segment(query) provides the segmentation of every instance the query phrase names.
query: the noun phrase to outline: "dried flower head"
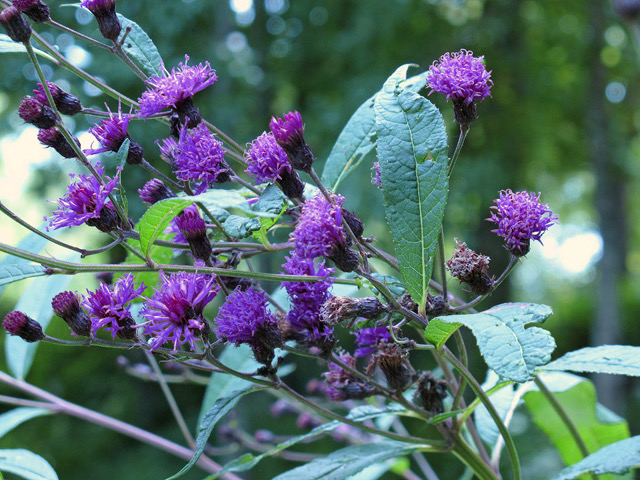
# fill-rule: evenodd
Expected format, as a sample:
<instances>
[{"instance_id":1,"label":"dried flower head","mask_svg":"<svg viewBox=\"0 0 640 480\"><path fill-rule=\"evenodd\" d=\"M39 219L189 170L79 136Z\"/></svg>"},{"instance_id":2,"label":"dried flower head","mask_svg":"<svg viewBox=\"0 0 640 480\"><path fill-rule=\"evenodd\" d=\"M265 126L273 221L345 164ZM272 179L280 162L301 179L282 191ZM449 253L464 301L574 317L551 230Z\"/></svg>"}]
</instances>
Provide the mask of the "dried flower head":
<instances>
[{"instance_id":1,"label":"dried flower head","mask_svg":"<svg viewBox=\"0 0 640 480\"><path fill-rule=\"evenodd\" d=\"M496 223L498 228L492 231L505 239L507 249L515 256L524 256L529 252L531 239L541 242L541 238L548 228L557 222L558 218L549 208L547 204L540 204L540 193L536 194L525 191L515 193L508 189L500 192L500 197L493 202L497 205L491 207L491 216L488 221Z\"/></svg>"},{"instance_id":2,"label":"dried flower head","mask_svg":"<svg viewBox=\"0 0 640 480\"><path fill-rule=\"evenodd\" d=\"M334 362L328 364L329 371L322 374L324 378L326 385L325 393L334 401L341 401L353 399L360 400L368 397L376 393L376 388L357 377ZM355 369L356 365L356 358L347 353L343 352L338 355L338 359L347 366Z\"/></svg>"},{"instance_id":3,"label":"dried flower head","mask_svg":"<svg viewBox=\"0 0 640 480\"><path fill-rule=\"evenodd\" d=\"M418 379L416 392L412 401L434 415L444 412L443 400L447 397L447 381L436 379L432 373L427 371L422 373Z\"/></svg>"},{"instance_id":4,"label":"dried flower head","mask_svg":"<svg viewBox=\"0 0 640 480\"><path fill-rule=\"evenodd\" d=\"M370 319L374 319L378 317L386 311L384 305L375 297L355 298L343 296L337 296L327 300L322 308L322 316L324 321L330 324L337 324L348 320L352 321L359 317Z\"/></svg>"},{"instance_id":5,"label":"dried flower head","mask_svg":"<svg viewBox=\"0 0 640 480\"><path fill-rule=\"evenodd\" d=\"M493 285L493 280L488 274L488 270L490 258L486 256L479 254L468 248L464 242L460 242L456 239L457 246L452 257L446 261L446 266L452 276L458 279L461 283L465 283L470 287L472 292L478 295L485 295L490 292Z\"/></svg>"}]
</instances>

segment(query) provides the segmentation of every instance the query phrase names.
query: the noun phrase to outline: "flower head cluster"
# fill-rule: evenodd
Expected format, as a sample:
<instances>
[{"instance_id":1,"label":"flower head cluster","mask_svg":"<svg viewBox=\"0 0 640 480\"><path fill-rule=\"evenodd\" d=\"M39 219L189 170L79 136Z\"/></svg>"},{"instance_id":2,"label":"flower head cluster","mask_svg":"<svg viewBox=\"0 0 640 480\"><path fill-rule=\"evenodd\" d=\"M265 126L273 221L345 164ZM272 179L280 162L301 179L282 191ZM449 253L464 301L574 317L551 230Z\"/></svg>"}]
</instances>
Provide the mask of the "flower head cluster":
<instances>
[{"instance_id":1,"label":"flower head cluster","mask_svg":"<svg viewBox=\"0 0 640 480\"><path fill-rule=\"evenodd\" d=\"M342 205L345 199L340 195L333 195L334 203L330 203L321 193L306 201L302 208L301 214L292 236L294 240L296 255L302 258L313 258L323 256L331 256L337 246L346 244L342 223Z\"/></svg>"},{"instance_id":2,"label":"flower head cluster","mask_svg":"<svg viewBox=\"0 0 640 480\"><path fill-rule=\"evenodd\" d=\"M59 207L48 219L49 225L47 229L52 228L56 229L80 225L86 222L91 226L95 226L104 231L112 231L117 223L117 216L108 197L111 192L116 189L121 168L119 167L116 175L111 179L103 177L108 181L103 184L91 175L80 175L70 174L70 177L76 181L68 186L66 196L58 200ZM98 161L95 168L100 176L104 176L104 169Z\"/></svg>"},{"instance_id":3,"label":"flower head cluster","mask_svg":"<svg viewBox=\"0 0 640 480\"><path fill-rule=\"evenodd\" d=\"M474 57L472 52L464 49L453 54L447 53L441 56L439 60L431 65L427 74L427 86L433 90L429 94L436 92L446 95L447 99L462 101L467 105L477 100L481 101L487 96L491 97L490 91L493 84L490 70L488 73L482 62L484 56Z\"/></svg>"},{"instance_id":4,"label":"flower head cluster","mask_svg":"<svg viewBox=\"0 0 640 480\"><path fill-rule=\"evenodd\" d=\"M101 328L111 332L113 339L117 335L122 338L129 339L135 338L135 322L132 317L129 303L143 293L146 288L142 282L136 289L133 275L126 274L121 277L111 286L100 282L98 289L93 292L87 291L83 304L90 316L91 322L91 330L94 334Z\"/></svg>"},{"instance_id":5,"label":"flower head cluster","mask_svg":"<svg viewBox=\"0 0 640 480\"><path fill-rule=\"evenodd\" d=\"M359 346L355 353L355 357L363 357L376 351L379 343L391 343L392 339L391 335L386 327L376 327L374 328L364 328L352 333L356 336L356 344Z\"/></svg>"},{"instance_id":6,"label":"flower head cluster","mask_svg":"<svg viewBox=\"0 0 640 480\"><path fill-rule=\"evenodd\" d=\"M167 276L160 270L161 284L154 288L155 292L152 298L147 300L142 314L147 320L143 325L143 333L152 337L151 342L153 351L167 342L172 343L174 352L178 351L179 347L184 344L188 344L191 350L195 349L195 341L200 338L207 339L209 332L209 325L203 314L204 309L215 297L219 289L214 275L180 272Z\"/></svg>"},{"instance_id":7,"label":"flower head cluster","mask_svg":"<svg viewBox=\"0 0 640 480\"><path fill-rule=\"evenodd\" d=\"M257 360L265 364L270 363L274 356L273 349L282 344L282 337L279 331L277 318L268 310L266 296L250 287L244 290L239 287L227 298L226 303L220 307L216 320L217 326L215 330L218 337L226 337L228 341L237 344L248 344L253 350Z\"/></svg>"},{"instance_id":8,"label":"flower head cluster","mask_svg":"<svg viewBox=\"0 0 640 480\"><path fill-rule=\"evenodd\" d=\"M536 194L525 191L515 193L508 189L500 192L500 197L493 202L497 205L491 207L491 216L488 221L496 223L498 228L492 231L505 239L507 248L514 256L522 256L528 253L531 239L541 242L541 238L548 228L557 222L558 218L549 208L547 204L540 204L540 193Z\"/></svg>"},{"instance_id":9,"label":"flower head cluster","mask_svg":"<svg viewBox=\"0 0 640 480\"><path fill-rule=\"evenodd\" d=\"M208 62L194 66L187 66L189 57L185 55L185 62L179 64L179 68L173 68L170 74L163 65L162 74L153 76L147 80L149 89L143 93L139 100L140 108L139 117L147 117L168 108L179 112L186 104L191 103L193 95L211 85L218 79L217 75Z\"/></svg>"},{"instance_id":10,"label":"flower head cluster","mask_svg":"<svg viewBox=\"0 0 640 480\"><path fill-rule=\"evenodd\" d=\"M177 178L185 182L196 182L195 193L202 193L210 184L223 182L229 179L230 168L224 159L225 151L221 144L203 123L192 129L188 129L186 124L181 130L178 143L171 139L165 139L161 151L164 156L170 158Z\"/></svg>"},{"instance_id":11,"label":"flower head cluster","mask_svg":"<svg viewBox=\"0 0 640 480\"><path fill-rule=\"evenodd\" d=\"M247 151L246 158L248 165L246 172L258 183L265 183L269 182L273 183L282 178L283 172L291 172L294 170L288 160L286 152L280 147L276 141L273 133L269 132L265 132L254 140Z\"/></svg>"},{"instance_id":12,"label":"flower head cluster","mask_svg":"<svg viewBox=\"0 0 640 480\"><path fill-rule=\"evenodd\" d=\"M330 297L329 290L333 282L330 276L332 270L325 267L323 262L316 264L312 258L302 258L293 253L287 260L284 265L286 273L294 275L308 275L325 277L325 280L318 282L282 282L291 300L291 308L287 315L287 320L295 336L301 338L308 343L319 346L333 346L333 328L322 321L321 309L323 305Z\"/></svg>"},{"instance_id":13,"label":"flower head cluster","mask_svg":"<svg viewBox=\"0 0 640 480\"><path fill-rule=\"evenodd\" d=\"M87 154L91 155L109 151L114 152L118 152L124 141L131 138L127 132L129 122L133 115L123 114L119 106L117 114L113 114L107 106L109 113L109 118L102 120L100 123L89 129L89 132L97 139L102 148L94 149L88 149L84 151ZM127 158L127 164L137 164L141 163L143 155L143 149L137 142L130 142Z\"/></svg>"}]
</instances>

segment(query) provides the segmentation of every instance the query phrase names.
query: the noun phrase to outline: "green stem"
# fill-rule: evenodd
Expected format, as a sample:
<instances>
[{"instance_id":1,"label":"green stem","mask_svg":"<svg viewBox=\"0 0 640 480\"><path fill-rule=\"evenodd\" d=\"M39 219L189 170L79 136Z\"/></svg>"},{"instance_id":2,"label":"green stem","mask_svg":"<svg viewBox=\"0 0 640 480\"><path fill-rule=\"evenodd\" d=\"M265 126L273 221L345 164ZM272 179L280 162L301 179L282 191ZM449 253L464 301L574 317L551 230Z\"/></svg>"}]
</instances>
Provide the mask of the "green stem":
<instances>
[{"instance_id":1,"label":"green stem","mask_svg":"<svg viewBox=\"0 0 640 480\"><path fill-rule=\"evenodd\" d=\"M466 465L473 471L480 480L499 480L501 477L497 475L491 469L469 446L460 436L457 443L453 449L453 453Z\"/></svg>"},{"instance_id":2,"label":"green stem","mask_svg":"<svg viewBox=\"0 0 640 480\"><path fill-rule=\"evenodd\" d=\"M441 224L440 234L438 238L439 265L443 299L445 303L445 307L449 305L448 291L447 286L447 281L445 263L445 259L444 232L444 228Z\"/></svg>"},{"instance_id":3,"label":"green stem","mask_svg":"<svg viewBox=\"0 0 640 480\"><path fill-rule=\"evenodd\" d=\"M588 449L576 426L571 419L568 413L560 403L554 394L548 388L538 375L536 375L533 380L537 386L566 427L583 457L587 457L589 453ZM594 473L589 474L593 480L598 480L599 476Z\"/></svg>"},{"instance_id":4,"label":"green stem","mask_svg":"<svg viewBox=\"0 0 640 480\"><path fill-rule=\"evenodd\" d=\"M457 160L460 154L463 145L470 129L470 127L461 125L460 128L460 133L456 147L453 155L450 161L447 176L450 177Z\"/></svg>"}]
</instances>

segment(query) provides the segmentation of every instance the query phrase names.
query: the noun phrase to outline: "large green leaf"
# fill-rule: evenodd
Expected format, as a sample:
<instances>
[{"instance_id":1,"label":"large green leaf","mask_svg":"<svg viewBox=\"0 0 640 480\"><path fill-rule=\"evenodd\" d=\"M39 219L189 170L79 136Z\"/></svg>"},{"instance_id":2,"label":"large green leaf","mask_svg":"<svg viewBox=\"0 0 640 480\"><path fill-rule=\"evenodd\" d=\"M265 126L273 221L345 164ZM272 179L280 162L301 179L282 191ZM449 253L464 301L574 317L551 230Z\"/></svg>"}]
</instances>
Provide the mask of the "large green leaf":
<instances>
[{"instance_id":1,"label":"large green leaf","mask_svg":"<svg viewBox=\"0 0 640 480\"><path fill-rule=\"evenodd\" d=\"M452 335L460 328L461 324L459 323L448 323L435 318L430 321L425 330L425 339L434 345L437 349L441 349Z\"/></svg>"},{"instance_id":2,"label":"large green leaf","mask_svg":"<svg viewBox=\"0 0 640 480\"><path fill-rule=\"evenodd\" d=\"M443 119L436 107L418 93L402 88L409 65L403 65L386 81L382 90L376 97L374 107L377 135L377 154L381 167L382 183L386 214L403 278L408 291L421 308L425 307L432 267L448 193L447 159L447 138Z\"/></svg>"},{"instance_id":3,"label":"large green leaf","mask_svg":"<svg viewBox=\"0 0 640 480\"><path fill-rule=\"evenodd\" d=\"M539 368L542 370L553 370L598 373L616 374L634 376L640 376L640 347L620 345L604 345L606 346L590 347L570 352L546 365Z\"/></svg>"},{"instance_id":4,"label":"large green leaf","mask_svg":"<svg viewBox=\"0 0 640 480\"><path fill-rule=\"evenodd\" d=\"M333 147L325 164L322 175L322 183L335 192L347 176L353 172L373 149L376 145L376 127L374 111L375 94L363 103L356 111L349 120L340 134ZM426 71L407 80L403 86L408 90L417 91L425 87Z\"/></svg>"},{"instance_id":5,"label":"large green leaf","mask_svg":"<svg viewBox=\"0 0 640 480\"><path fill-rule=\"evenodd\" d=\"M562 470L553 480L570 480L587 473L592 473L598 475L609 473L618 474L625 474L629 469L640 466L640 436L635 436L606 446L575 464Z\"/></svg>"},{"instance_id":6,"label":"large green leaf","mask_svg":"<svg viewBox=\"0 0 640 480\"><path fill-rule=\"evenodd\" d=\"M58 477L54 470L48 462L40 456L33 453L27 450L21 449L13 449L11 450L0 450L0 471L14 474L28 480L58 480Z\"/></svg>"},{"instance_id":7,"label":"large green leaf","mask_svg":"<svg viewBox=\"0 0 640 480\"><path fill-rule=\"evenodd\" d=\"M51 410L45 408L21 407L20 408L16 408L0 415L0 438L19 425L33 418L40 416L51 414Z\"/></svg>"},{"instance_id":8,"label":"large green leaf","mask_svg":"<svg viewBox=\"0 0 640 480\"><path fill-rule=\"evenodd\" d=\"M545 305L521 303L506 303L494 307L481 313L438 317L441 322L462 324L470 329L476 338L480 351L489 367L503 378L517 382L524 382L532 379L535 371L539 366L547 363L556 345L554 339L548 331L532 325L536 323L542 323L552 312L551 308Z\"/></svg>"},{"instance_id":9,"label":"large green leaf","mask_svg":"<svg viewBox=\"0 0 640 480\"><path fill-rule=\"evenodd\" d=\"M18 243L17 248L31 252L38 253L48 244L48 240L41 236L35 233L31 233L25 237ZM0 266L5 267L9 267L19 265L26 265L31 261L11 255L6 255L0 262ZM5 287L9 282L0 283L0 293L1 295ZM53 231L50 236L55 236L60 231ZM6 272L10 274L12 272Z\"/></svg>"},{"instance_id":10,"label":"large green leaf","mask_svg":"<svg viewBox=\"0 0 640 480\"><path fill-rule=\"evenodd\" d=\"M629 429L626 421L609 411L597 402L595 388L591 382L575 375L554 373L553 376L546 374L540 375L540 379L553 391L556 398L567 413L578 430L589 452L594 452L607 445L629 437ZM533 386L523 397L526 406L531 413L535 423L549 438L557 449L566 465L570 465L582 459L582 455L566 426L542 393Z\"/></svg>"},{"instance_id":11,"label":"large green leaf","mask_svg":"<svg viewBox=\"0 0 640 480\"><path fill-rule=\"evenodd\" d=\"M179 198L172 198L159 201L150 207L145 213L139 222L140 244L143 253L147 259L151 259L150 250L153 243L164 231L170 222L176 215L194 202L193 197L181 197Z\"/></svg>"},{"instance_id":12,"label":"large green leaf","mask_svg":"<svg viewBox=\"0 0 640 480\"><path fill-rule=\"evenodd\" d=\"M38 276L46 275L46 268L41 265L29 264L10 264L8 265L0 265L0 286L6 285L23 279Z\"/></svg>"},{"instance_id":13,"label":"large green leaf","mask_svg":"<svg viewBox=\"0 0 640 480\"><path fill-rule=\"evenodd\" d=\"M122 25L122 36L128 27L132 27L127 36L123 45L123 49L137 64L147 75L161 75L160 65L162 64L162 59L157 48L151 39L141 27L135 22L117 13L117 15Z\"/></svg>"},{"instance_id":14,"label":"large green leaf","mask_svg":"<svg viewBox=\"0 0 640 480\"><path fill-rule=\"evenodd\" d=\"M14 42L9 36L4 34L0 34L0 53L26 53L26 49L22 43ZM35 53L49 60L54 61L53 57L39 49L34 48Z\"/></svg>"},{"instance_id":15,"label":"large green leaf","mask_svg":"<svg viewBox=\"0 0 640 480\"><path fill-rule=\"evenodd\" d=\"M14 309L24 313L39 322L45 331L53 315L51 304L52 298L66 288L72 277L55 275L46 277L33 279L22 295ZM5 352L7 364L10 372L19 380L24 380L31 366L39 343L28 343L16 336L7 336L5 342ZM80 258L77 253L68 258L72 261L76 261Z\"/></svg>"},{"instance_id":16,"label":"large green leaf","mask_svg":"<svg viewBox=\"0 0 640 480\"><path fill-rule=\"evenodd\" d=\"M173 480L181 476L193 467L200 457L204 450L215 425L221 419L234 408L240 399L247 394L257 391L262 390L267 387L255 387L251 388L246 386L245 387L234 391L229 395L219 398L207 412L202 420L196 442L196 446L194 455L190 461L177 473L166 480Z\"/></svg>"},{"instance_id":17,"label":"large green leaf","mask_svg":"<svg viewBox=\"0 0 640 480\"><path fill-rule=\"evenodd\" d=\"M342 480L358 473L368 466L382 462L386 460L410 454L428 446L409 444L387 440L372 443L351 446L338 450L324 457L316 459L309 463L277 476L273 480Z\"/></svg>"}]
</instances>

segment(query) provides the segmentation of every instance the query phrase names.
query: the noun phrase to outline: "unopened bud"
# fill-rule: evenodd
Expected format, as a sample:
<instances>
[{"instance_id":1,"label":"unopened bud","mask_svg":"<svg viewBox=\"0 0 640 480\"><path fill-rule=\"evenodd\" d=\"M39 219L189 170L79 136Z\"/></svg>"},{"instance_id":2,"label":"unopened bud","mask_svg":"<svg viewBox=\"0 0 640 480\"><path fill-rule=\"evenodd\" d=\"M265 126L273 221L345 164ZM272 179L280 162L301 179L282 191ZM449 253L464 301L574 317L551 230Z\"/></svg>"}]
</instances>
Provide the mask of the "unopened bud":
<instances>
[{"instance_id":1,"label":"unopened bud","mask_svg":"<svg viewBox=\"0 0 640 480\"><path fill-rule=\"evenodd\" d=\"M77 154L75 151L63 135L56 127L48 129L41 129L37 136L38 140L45 146L53 148L58 153L65 158L77 158ZM74 140L79 147L80 143L76 137Z\"/></svg>"},{"instance_id":2,"label":"unopened bud","mask_svg":"<svg viewBox=\"0 0 640 480\"><path fill-rule=\"evenodd\" d=\"M52 82L46 82L56 107L61 114L72 116L82 111L82 106L79 98L71 93L66 92ZM32 92L36 93L36 97L43 105L49 105L48 97L42 84L38 82L38 88Z\"/></svg>"},{"instance_id":3,"label":"unopened bud","mask_svg":"<svg viewBox=\"0 0 640 480\"><path fill-rule=\"evenodd\" d=\"M22 120L39 128L40 129L48 129L54 127L56 123L56 113L47 105L42 103L35 98L27 96L22 100L18 109L18 114Z\"/></svg>"},{"instance_id":4,"label":"unopened bud","mask_svg":"<svg viewBox=\"0 0 640 480\"><path fill-rule=\"evenodd\" d=\"M50 21L50 10L47 4L39 0L13 0L11 4L15 7L34 21L34 22L39 23Z\"/></svg>"},{"instance_id":5,"label":"unopened bud","mask_svg":"<svg viewBox=\"0 0 640 480\"><path fill-rule=\"evenodd\" d=\"M12 311L6 315L2 323L3 327L9 334L18 336L25 341L31 343L44 339L44 334L40 324L20 311Z\"/></svg>"},{"instance_id":6,"label":"unopened bud","mask_svg":"<svg viewBox=\"0 0 640 480\"><path fill-rule=\"evenodd\" d=\"M290 163L295 169L309 172L311 168L314 158L313 154L310 148L306 143L304 139L304 127L301 116L297 111L285 114L283 119L276 117L272 117L270 124L270 128L278 144L287 154Z\"/></svg>"},{"instance_id":7,"label":"unopened bud","mask_svg":"<svg viewBox=\"0 0 640 480\"><path fill-rule=\"evenodd\" d=\"M122 27L120 22L116 15L115 4L115 0L82 0L81 5L89 10L95 17L100 31L103 37L115 42L118 38Z\"/></svg>"},{"instance_id":8,"label":"unopened bud","mask_svg":"<svg viewBox=\"0 0 640 480\"><path fill-rule=\"evenodd\" d=\"M13 41L21 43L27 43L29 42L32 30L30 25L18 9L12 6L11 6L4 9L0 14L0 23L5 29L8 35Z\"/></svg>"},{"instance_id":9,"label":"unopened bud","mask_svg":"<svg viewBox=\"0 0 640 480\"><path fill-rule=\"evenodd\" d=\"M78 296L74 293L70 291L63 291L55 296L52 300L52 306L54 313L65 321L73 332L77 335L89 337L91 330L91 323L87 314L81 310Z\"/></svg>"}]
</instances>

